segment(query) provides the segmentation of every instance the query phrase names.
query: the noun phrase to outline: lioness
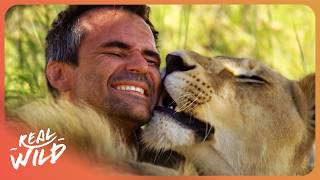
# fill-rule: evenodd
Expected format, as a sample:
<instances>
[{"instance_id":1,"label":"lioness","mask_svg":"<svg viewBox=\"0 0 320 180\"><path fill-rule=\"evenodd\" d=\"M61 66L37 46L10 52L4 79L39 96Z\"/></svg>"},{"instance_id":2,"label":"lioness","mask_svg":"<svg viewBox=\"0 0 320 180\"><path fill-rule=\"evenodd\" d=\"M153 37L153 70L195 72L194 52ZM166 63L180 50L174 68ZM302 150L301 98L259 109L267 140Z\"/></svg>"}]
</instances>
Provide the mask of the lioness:
<instances>
[{"instance_id":1,"label":"lioness","mask_svg":"<svg viewBox=\"0 0 320 180\"><path fill-rule=\"evenodd\" d=\"M182 154L193 163L199 174L204 175L302 175L308 172L307 167L314 139L315 103L315 75L310 75L298 82L289 80L259 62L247 59L224 57L207 58L194 52L181 51L168 54L164 86L169 96L165 96L162 100L162 104L172 109L161 108L156 111L148 127L146 127L143 136L143 141L149 148L160 150L172 149Z\"/></svg>"}]
</instances>

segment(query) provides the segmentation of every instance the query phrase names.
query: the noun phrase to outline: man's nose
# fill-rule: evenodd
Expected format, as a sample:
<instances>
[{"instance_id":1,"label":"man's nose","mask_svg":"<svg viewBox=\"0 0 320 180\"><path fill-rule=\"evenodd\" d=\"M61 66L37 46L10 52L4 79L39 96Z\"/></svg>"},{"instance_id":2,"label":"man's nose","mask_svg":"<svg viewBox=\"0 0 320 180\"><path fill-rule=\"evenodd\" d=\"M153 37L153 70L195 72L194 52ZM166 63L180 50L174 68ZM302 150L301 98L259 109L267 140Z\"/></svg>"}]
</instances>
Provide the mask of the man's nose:
<instances>
[{"instance_id":1,"label":"man's nose","mask_svg":"<svg viewBox=\"0 0 320 180\"><path fill-rule=\"evenodd\" d=\"M140 52L133 52L130 57L129 61L127 65L127 70L134 73L145 74L149 71L148 62L146 60Z\"/></svg>"}]
</instances>

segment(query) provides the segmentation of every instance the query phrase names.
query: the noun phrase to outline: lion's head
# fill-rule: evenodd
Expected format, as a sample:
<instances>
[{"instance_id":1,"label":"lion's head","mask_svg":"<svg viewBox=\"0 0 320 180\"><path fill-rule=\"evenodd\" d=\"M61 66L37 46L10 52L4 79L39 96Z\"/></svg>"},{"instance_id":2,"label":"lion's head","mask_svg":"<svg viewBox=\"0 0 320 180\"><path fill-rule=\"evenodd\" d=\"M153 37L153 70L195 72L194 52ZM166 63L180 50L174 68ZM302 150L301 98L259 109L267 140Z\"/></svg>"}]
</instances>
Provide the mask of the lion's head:
<instances>
[{"instance_id":1,"label":"lion's head","mask_svg":"<svg viewBox=\"0 0 320 180\"><path fill-rule=\"evenodd\" d=\"M162 97L162 104L169 108L160 108L154 112L154 116L149 125L144 131L143 140L148 147L156 150L172 149L182 154L193 163L200 174L211 175L288 175L303 174L308 160L314 139L315 95L315 78L313 74L300 81L289 80L257 61L246 59L223 57L208 58L194 52L181 51L168 54L167 61L166 74L164 78L164 86L169 96Z\"/></svg>"}]
</instances>

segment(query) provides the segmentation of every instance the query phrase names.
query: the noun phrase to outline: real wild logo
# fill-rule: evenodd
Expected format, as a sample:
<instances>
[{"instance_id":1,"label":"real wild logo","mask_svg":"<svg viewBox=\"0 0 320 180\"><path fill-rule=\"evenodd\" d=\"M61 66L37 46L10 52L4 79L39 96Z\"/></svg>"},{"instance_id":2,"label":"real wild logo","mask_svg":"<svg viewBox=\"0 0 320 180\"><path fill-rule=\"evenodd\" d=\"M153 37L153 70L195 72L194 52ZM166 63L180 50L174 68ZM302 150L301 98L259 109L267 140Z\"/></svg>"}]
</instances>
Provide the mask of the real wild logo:
<instances>
[{"instance_id":1,"label":"real wild logo","mask_svg":"<svg viewBox=\"0 0 320 180\"><path fill-rule=\"evenodd\" d=\"M52 164L55 164L56 162L66 149L66 145L58 142L64 140L64 138L58 138L55 132L51 133L49 128L45 131L41 130L37 133L32 132L27 134L20 135L18 146L20 148L11 148L10 151L12 151L10 155L11 162L14 169L18 170L20 165L26 167L28 162L35 166L40 166L44 164L44 163L48 161ZM32 160L29 162L30 156ZM17 152L19 152L17 157Z\"/></svg>"}]
</instances>

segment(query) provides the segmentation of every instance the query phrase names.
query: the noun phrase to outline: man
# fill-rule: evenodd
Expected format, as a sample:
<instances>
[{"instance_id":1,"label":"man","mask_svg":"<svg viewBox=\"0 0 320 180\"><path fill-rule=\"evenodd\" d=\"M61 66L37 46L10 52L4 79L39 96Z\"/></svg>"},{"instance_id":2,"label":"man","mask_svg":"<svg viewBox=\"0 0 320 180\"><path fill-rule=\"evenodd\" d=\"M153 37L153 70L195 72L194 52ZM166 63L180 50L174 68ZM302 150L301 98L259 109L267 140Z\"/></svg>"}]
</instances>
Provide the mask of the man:
<instances>
[{"instance_id":1,"label":"man","mask_svg":"<svg viewBox=\"0 0 320 180\"><path fill-rule=\"evenodd\" d=\"M139 156L150 156L142 151L136 136L141 126L147 123L158 98L160 86L160 74L159 70L160 60L156 45L158 33L154 28L149 19L149 7L142 5L127 6L123 5L86 6L70 6L59 14L48 33L46 39L46 75L48 87L56 102L44 103L31 103L16 110L16 117L33 129L50 128L66 139L68 146L83 150L95 159L108 165L113 164L128 173L154 175L169 175L178 174L174 170L145 163L137 162L137 160L149 159ZM83 107L84 103L91 108Z\"/></svg>"},{"instance_id":2,"label":"man","mask_svg":"<svg viewBox=\"0 0 320 180\"><path fill-rule=\"evenodd\" d=\"M120 130L122 135L124 135L126 143L131 144L135 141L134 137L134 133L138 128L149 120L150 114L156 103L158 95L160 83L160 74L159 72L160 60L156 44L158 33L154 28L149 19L149 7L143 5L129 6L71 6L66 10L61 12L53 24L51 29L48 33L46 39L46 75L49 89L53 96L57 98L67 98L74 102L80 101L84 101L90 105L99 112L104 114L111 118L113 127Z\"/></svg>"}]
</instances>

